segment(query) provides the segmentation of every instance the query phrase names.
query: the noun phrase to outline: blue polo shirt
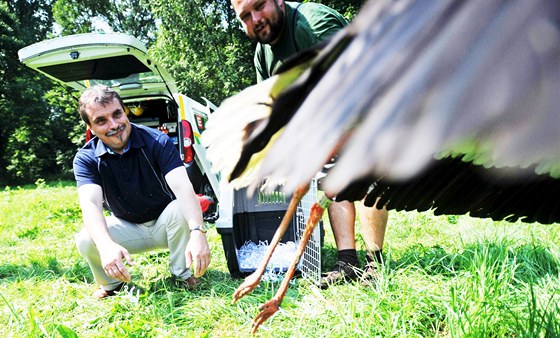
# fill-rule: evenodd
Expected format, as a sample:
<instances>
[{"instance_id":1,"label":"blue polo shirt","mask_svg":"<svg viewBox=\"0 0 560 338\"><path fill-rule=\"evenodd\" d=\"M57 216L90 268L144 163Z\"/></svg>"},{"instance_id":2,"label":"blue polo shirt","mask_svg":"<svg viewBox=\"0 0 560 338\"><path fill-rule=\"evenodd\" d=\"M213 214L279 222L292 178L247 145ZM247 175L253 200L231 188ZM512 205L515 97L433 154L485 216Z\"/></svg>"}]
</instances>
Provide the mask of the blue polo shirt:
<instances>
[{"instance_id":1,"label":"blue polo shirt","mask_svg":"<svg viewBox=\"0 0 560 338\"><path fill-rule=\"evenodd\" d=\"M131 132L128 150L121 154L110 153L107 147L95 137L79 150L74 159L73 164L74 173L78 188L85 184L96 184L102 187L105 203L116 217L135 223L142 223L156 219L166 207L175 197L164 178L167 173L176 168L183 166L179 153L167 135L155 129L139 125L132 124Z\"/></svg>"}]
</instances>

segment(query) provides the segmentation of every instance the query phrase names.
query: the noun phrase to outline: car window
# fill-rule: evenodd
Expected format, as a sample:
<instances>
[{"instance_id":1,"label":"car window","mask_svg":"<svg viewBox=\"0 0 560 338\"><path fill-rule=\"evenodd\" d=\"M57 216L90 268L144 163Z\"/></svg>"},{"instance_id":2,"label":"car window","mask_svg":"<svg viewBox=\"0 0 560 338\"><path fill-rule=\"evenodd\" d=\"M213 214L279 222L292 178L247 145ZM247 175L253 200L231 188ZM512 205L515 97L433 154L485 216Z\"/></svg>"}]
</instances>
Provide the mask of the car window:
<instances>
[{"instance_id":1,"label":"car window","mask_svg":"<svg viewBox=\"0 0 560 338\"><path fill-rule=\"evenodd\" d=\"M102 84L111 87L118 87L139 85L159 83L163 83L162 78L158 75L153 72L145 72L143 73L136 73L124 78L105 80L90 80L90 85Z\"/></svg>"}]
</instances>

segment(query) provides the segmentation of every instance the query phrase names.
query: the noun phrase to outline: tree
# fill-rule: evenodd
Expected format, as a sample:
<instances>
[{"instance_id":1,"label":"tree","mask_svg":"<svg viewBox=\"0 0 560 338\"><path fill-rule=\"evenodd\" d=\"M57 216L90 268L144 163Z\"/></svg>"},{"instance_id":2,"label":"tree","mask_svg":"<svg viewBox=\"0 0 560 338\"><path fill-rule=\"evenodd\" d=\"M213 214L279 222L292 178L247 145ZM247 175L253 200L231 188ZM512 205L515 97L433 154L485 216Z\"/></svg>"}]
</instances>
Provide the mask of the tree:
<instances>
[{"instance_id":1,"label":"tree","mask_svg":"<svg viewBox=\"0 0 560 338\"><path fill-rule=\"evenodd\" d=\"M342 1L336 0L307 0L303 2L307 2L311 1L314 2L321 3L334 9L346 17L346 19L351 20L355 16L366 0L346 0Z\"/></svg>"},{"instance_id":2,"label":"tree","mask_svg":"<svg viewBox=\"0 0 560 338\"><path fill-rule=\"evenodd\" d=\"M0 2L0 14L2 18L0 33L1 80L0 87L0 140L0 184L31 182L39 178L44 178L61 173L56 160L58 150L72 146L59 135L66 132L66 127L58 117L57 109L50 106L42 96L53 85L50 81L20 63L16 52L22 47L44 39L52 29L52 13L50 9L53 1L13 0Z\"/></svg>"},{"instance_id":3,"label":"tree","mask_svg":"<svg viewBox=\"0 0 560 338\"><path fill-rule=\"evenodd\" d=\"M229 0L195 0L191 1L177 0L153 0L147 2L151 10L161 21L158 31L157 43L152 50L153 56L170 71L181 91L197 100L204 96L217 104L230 95L251 84L254 78L254 70L252 64L252 54L253 48L241 29L235 18L235 14L230 6Z\"/></svg>"},{"instance_id":4,"label":"tree","mask_svg":"<svg viewBox=\"0 0 560 338\"><path fill-rule=\"evenodd\" d=\"M53 6L53 13L55 21L61 28L61 35L65 35L109 30L115 32L119 32L133 35L148 45L150 45L155 39L156 24L153 15L143 3L137 0L56 0Z\"/></svg>"}]
</instances>

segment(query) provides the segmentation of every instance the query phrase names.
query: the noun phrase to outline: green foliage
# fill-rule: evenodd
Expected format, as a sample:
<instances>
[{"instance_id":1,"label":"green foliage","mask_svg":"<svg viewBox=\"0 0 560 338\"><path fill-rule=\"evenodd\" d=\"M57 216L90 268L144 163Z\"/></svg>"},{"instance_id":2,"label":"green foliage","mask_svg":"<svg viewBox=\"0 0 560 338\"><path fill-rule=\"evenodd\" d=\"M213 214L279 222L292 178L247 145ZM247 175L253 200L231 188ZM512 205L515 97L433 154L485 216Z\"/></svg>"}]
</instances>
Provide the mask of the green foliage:
<instances>
[{"instance_id":1,"label":"green foliage","mask_svg":"<svg viewBox=\"0 0 560 338\"><path fill-rule=\"evenodd\" d=\"M53 13L56 21L62 29L61 34L65 35L98 31L103 32L107 27L116 32L126 33L135 36L150 46L155 37L154 32L156 28L155 19L147 8L139 0L56 0L53 6Z\"/></svg>"},{"instance_id":2,"label":"green foliage","mask_svg":"<svg viewBox=\"0 0 560 338\"><path fill-rule=\"evenodd\" d=\"M44 90L39 89L26 95L31 97L26 105L21 105L16 109L19 119L10 134L5 149L7 160L6 170L19 182L30 182L42 177L48 178L52 177L71 178L71 160L77 148L71 141L71 136L75 133L74 129L79 125L77 113L65 111L61 104L63 96L60 96L55 105L49 105L47 100L49 96ZM38 83L44 80L36 78ZM34 87L21 90L26 91Z\"/></svg>"},{"instance_id":3,"label":"green foliage","mask_svg":"<svg viewBox=\"0 0 560 338\"><path fill-rule=\"evenodd\" d=\"M367 0L346 0L342 1L334 0L306 0L302 2L312 2L321 3L334 9L346 17L346 19L351 20L357 13L366 1Z\"/></svg>"},{"instance_id":4,"label":"green foliage","mask_svg":"<svg viewBox=\"0 0 560 338\"><path fill-rule=\"evenodd\" d=\"M181 92L185 93L199 101L203 96L217 104L227 97L237 92L253 83L255 75L252 63L253 48L241 29L227 0L215 1L204 0L194 1L168 0L164 1L155 0L148 2L150 8L156 17L161 20L156 44L151 51L153 55L174 77Z\"/></svg>"},{"instance_id":5,"label":"green foliage","mask_svg":"<svg viewBox=\"0 0 560 338\"><path fill-rule=\"evenodd\" d=\"M65 149L65 143L56 143L61 138L56 136L56 128L60 127L52 115L54 110L43 100L43 94L51 85L50 81L24 66L18 61L17 51L27 45L44 39L52 27L52 15L50 9L53 1L32 1L16 0L1 4L0 11L3 18L0 33L0 39L4 42L0 46L0 53L2 68L2 80L0 84L0 147L0 184L5 184L9 182L32 182L38 178L59 175L60 171L57 165L55 156L57 149Z\"/></svg>"}]
</instances>

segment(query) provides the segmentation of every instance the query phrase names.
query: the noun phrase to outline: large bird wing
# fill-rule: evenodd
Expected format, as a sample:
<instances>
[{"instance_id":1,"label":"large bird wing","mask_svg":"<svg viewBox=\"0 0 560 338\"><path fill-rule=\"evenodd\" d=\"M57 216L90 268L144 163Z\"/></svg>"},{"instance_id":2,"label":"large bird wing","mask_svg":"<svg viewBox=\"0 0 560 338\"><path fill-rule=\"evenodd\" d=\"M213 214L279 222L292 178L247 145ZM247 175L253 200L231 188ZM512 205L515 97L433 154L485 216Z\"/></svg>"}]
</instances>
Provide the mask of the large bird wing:
<instances>
[{"instance_id":1,"label":"large bird wing","mask_svg":"<svg viewBox=\"0 0 560 338\"><path fill-rule=\"evenodd\" d=\"M308 68L309 58L300 58L292 67L258 84L247 88L241 92L225 100L220 106L210 117L205 131L202 135L202 144L207 147L207 158L212 164L212 171L221 172L227 180L231 182L233 187L238 188L244 187L255 181L262 157L267 153L267 144L274 135L279 132L284 125L278 126L265 141L261 140L264 132L270 130L271 121L270 116L274 105L278 96L301 75L304 70ZM258 147L253 147L251 153L247 154L246 146L257 143Z\"/></svg>"},{"instance_id":2,"label":"large bird wing","mask_svg":"<svg viewBox=\"0 0 560 338\"><path fill-rule=\"evenodd\" d=\"M397 1L369 1L344 33L353 35L352 41L340 55L309 94L284 131L270 149L259 174L287 180L286 189L291 189L309 180L325 161L343 135L350 135L339 153L339 161L326 180L325 187L333 193L339 192L351 181L372 173L392 179L407 179L423 170L438 153L468 153L471 159L487 166L526 166L537 163L539 172L555 173L560 162L560 115L557 111L560 101L560 35L558 29L560 3L556 1L415 1L401 0Z\"/></svg>"}]
</instances>

